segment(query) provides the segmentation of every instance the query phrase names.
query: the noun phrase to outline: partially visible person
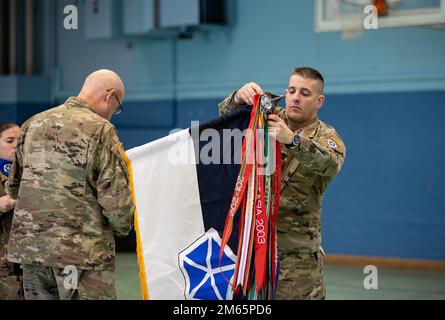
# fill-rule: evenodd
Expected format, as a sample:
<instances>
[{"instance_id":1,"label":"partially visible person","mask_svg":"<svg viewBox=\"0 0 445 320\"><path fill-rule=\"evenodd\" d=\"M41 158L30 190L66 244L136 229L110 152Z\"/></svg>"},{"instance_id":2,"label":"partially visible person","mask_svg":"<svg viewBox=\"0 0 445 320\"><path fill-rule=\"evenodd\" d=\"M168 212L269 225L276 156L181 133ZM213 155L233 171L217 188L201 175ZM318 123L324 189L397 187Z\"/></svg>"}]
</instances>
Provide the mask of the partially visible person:
<instances>
[{"instance_id":1,"label":"partially visible person","mask_svg":"<svg viewBox=\"0 0 445 320\"><path fill-rule=\"evenodd\" d=\"M22 264L25 300L115 299L115 236L126 236L131 229L134 211L125 156L115 128L109 121L113 115L122 112L121 102L125 95L124 85L116 73L109 70L99 70L89 75L77 97L71 97L63 104L34 116L24 123L17 146L16 157L9 179L10 196L17 200L8 248L8 261Z\"/></svg>"},{"instance_id":2,"label":"partially visible person","mask_svg":"<svg viewBox=\"0 0 445 320\"><path fill-rule=\"evenodd\" d=\"M22 279L20 265L12 263L7 261L7 245L13 217L15 202L6 192L6 186L10 169L14 160L17 143L20 132L20 128L16 123L9 122L0 124L0 300L23 300Z\"/></svg>"}]
</instances>

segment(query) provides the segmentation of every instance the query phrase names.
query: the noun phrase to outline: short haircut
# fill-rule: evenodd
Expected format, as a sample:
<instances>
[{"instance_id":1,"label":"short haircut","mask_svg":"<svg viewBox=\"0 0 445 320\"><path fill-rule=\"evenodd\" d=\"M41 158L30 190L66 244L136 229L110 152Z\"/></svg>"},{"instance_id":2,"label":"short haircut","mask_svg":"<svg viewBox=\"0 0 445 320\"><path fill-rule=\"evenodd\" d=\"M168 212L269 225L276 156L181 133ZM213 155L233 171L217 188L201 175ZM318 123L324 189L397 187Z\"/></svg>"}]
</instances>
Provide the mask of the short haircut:
<instances>
[{"instance_id":1,"label":"short haircut","mask_svg":"<svg viewBox=\"0 0 445 320\"><path fill-rule=\"evenodd\" d=\"M292 73L292 75L298 75L304 78L316 80L320 82L321 84L321 93L323 93L324 89L324 79L320 72L310 67L296 67L298 68L293 68Z\"/></svg>"},{"instance_id":2,"label":"short haircut","mask_svg":"<svg viewBox=\"0 0 445 320\"><path fill-rule=\"evenodd\" d=\"M19 127L16 123L12 122L3 122L5 123L0 123L0 135L5 131L11 128L15 127Z\"/></svg>"}]
</instances>

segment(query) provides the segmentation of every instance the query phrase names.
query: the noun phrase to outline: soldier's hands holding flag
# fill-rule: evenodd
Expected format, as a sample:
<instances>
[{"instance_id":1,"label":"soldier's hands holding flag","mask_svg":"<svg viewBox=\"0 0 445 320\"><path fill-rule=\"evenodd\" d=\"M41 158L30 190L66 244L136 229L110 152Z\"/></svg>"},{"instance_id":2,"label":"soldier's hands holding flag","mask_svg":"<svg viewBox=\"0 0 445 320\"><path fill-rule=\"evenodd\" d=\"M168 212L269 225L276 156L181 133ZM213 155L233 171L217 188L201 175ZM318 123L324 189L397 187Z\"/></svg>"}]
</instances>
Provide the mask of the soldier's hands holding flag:
<instances>
[{"instance_id":1,"label":"soldier's hands holding flag","mask_svg":"<svg viewBox=\"0 0 445 320\"><path fill-rule=\"evenodd\" d=\"M263 91L259 85L253 82L249 82L251 83L247 83L243 86L235 93L234 98L234 102L237 104L242 104L253 105L253 98L255 94L263 94Z\"/></svg>"},{"instance_id":2,"label":"soldier's hands holding flag","mask_svg":"<svg viewBox=\"0 0 445 320\"><path fill-rule=\"evenodd\" d=\"M268 124L272 135L274 135L275 139L279 142L283 144L291 144L293 139L294 134L292 130L287 126L283 119L281 119L278 115L274 114L269 114L267 120L268 120Z\"/></svg>"},{"instance_id":3,"label":"soldier's hands holding flag","mask_svg":"<svg viewBox=\"0 0 445 320\"><path fill-rule=\"evenodd\" d=\"M274 114L270 114L267 119L269 125L271 129L271 134L275 135L275 139L279 142L284 144L288 144L292 143L294 133L289 128L284 121L278 115ZM264 94L263 90L257 83L253 82L249 82L244 85L238 90L236 92L233 97L235 104L242 104L253 105L253 97L257 94Z\"/></svg>"}]
</instances>

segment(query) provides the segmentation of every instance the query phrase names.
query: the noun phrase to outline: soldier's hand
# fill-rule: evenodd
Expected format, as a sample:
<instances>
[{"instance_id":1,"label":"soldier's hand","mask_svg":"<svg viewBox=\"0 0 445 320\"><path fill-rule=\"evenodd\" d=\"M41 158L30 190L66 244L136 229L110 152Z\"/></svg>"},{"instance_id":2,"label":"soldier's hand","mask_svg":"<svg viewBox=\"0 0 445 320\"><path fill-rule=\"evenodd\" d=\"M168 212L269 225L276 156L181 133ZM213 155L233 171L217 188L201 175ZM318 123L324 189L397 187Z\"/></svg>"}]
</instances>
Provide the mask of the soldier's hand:
<instances>
[{"instance_id":1,"label":"soldier's hand","mask_svg":"<svg viewBox=\"0 0 445 320\"><path fill-rule=\"evenodd\" d=\"M15 206L16 201L9 196L10 195L6 195L2 197L0 197L0 212L5 213L6 213L13 209Z\"/></svg>"},{"instance_id":2,"label":"soldier's hand","mask_svg":"<svg viewBox=\"0 0 445 320\"><path fill-rule=\"evenodd\" d=\"M257 84L253 82L250 82L241 87L236 93L234 97L235 103L238 104L244 104L253 105L253 96L256 94L263 94L261 87Z\"/></svg>"},{"instance_id":3,"label":"soldier's hand","mask_svg":"<svg viewBox=\"0 0 445 320\"><path fill-rule=\"evenodd\" d=\"M292 143L293 138L294 134L289 128L284 121L278 115L274 114L270 114L269 116L268 114L268 124L271 130L271 133L274 134L277 141L283 144L288 144Z\"/></svg>"}]
</instances>

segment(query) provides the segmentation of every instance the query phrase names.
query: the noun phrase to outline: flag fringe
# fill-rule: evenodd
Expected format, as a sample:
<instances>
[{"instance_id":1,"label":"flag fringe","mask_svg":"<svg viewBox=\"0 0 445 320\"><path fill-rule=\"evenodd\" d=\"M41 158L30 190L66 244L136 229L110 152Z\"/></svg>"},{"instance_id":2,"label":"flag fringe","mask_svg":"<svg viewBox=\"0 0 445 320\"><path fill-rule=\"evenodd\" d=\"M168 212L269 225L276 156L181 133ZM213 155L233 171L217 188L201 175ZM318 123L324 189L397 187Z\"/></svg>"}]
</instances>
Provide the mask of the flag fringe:
<instances>
[{"instance_id":1,"label":"flag fringe","mask_svg":"<svg viewBox=\"0 0 445 320\"><path fill-rule=\"evenodd\" d=\"M140 234L137 209L136 204L136 199L134 189L135 191L134 185L132 165L131 160L127 157L125 158L129 175L130 184L133 203L135 208L134 213L134 224L136 235L136 244L138 261L139 271L139 275L141 291L143 300L149 300L149 292L147 283L146 272L143 256L142 248L142 244Z\"/></svg>"}]
</instances>

